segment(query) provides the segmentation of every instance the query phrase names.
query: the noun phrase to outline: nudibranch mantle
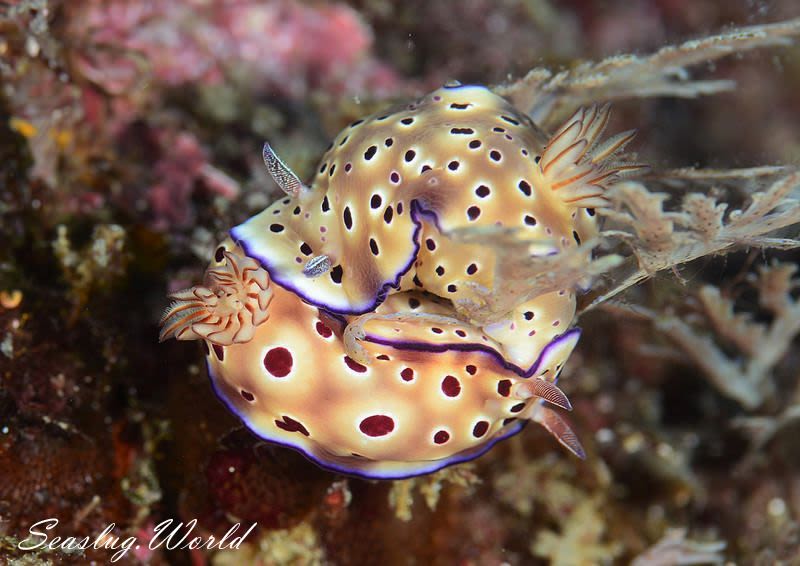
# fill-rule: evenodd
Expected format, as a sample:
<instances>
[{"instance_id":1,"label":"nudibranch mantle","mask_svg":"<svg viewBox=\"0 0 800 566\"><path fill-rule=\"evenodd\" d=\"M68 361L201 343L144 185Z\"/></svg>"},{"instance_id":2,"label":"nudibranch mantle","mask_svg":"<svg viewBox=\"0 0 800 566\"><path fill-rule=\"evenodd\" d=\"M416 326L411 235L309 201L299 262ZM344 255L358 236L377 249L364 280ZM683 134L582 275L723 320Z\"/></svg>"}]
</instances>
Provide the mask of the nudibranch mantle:
<instances>
[{"instance_id":1,"label":"nudibranch mantle","mask_svg":"<svg viewBox=\"0 0 800 566\"><path fill-rule=\"evenodd\" d=\"M161 338L202 339L213 388L228 407L262 438L297 449L325 468L372 478L399 478L422 474L477 457L498 441L519 431L529 419L540 423L574 454L584 457L583 447L555 408L572 409L556 381L580 334L574 327L575 290L567 288L538 295L481 321L465 314L464 304L488 304L485 293L500 288L498 274L512 272L538 254L557 254L598 234L594 208L606 205L604 191L622 174L640 167L610 161L634 136L627 131L600 142L609 118L608 106L579 110L549 138L526 116L484 87L459 86L438 89L413 103L355 121L333 140L310 186L303 183L266 144L263 157L271 174L287 196L232 230L215 254L203 285L172 295L174 301L163 317ZM530 250L514 258L495 245L460 234L482 234L501 227Z\"/></svg>"},{"instance_id":2,"label":"nudibranch mantle","mask_svg":"<svg viewBox=\"0 0 800 566\"><path fill-rule=\"evenodd\" d=\"M319 307L342 316L370 313L390 294L414 289L426 291L455 303L480 300L474 289L494 289L496 262L503 261L490 246L462 242L451 236L456 230L500 227L518 230L520 240L540 243L541 253L553 253L591 239L597 231L594 207L605 205L604 188L628 168L607 161L634 136L629 131L598 143L610 116L607 107L577 111L549 140L529 118L483 86L460 86L436 90L412 103L355 121L334 139L309 187L302 184L266 146L265 159L270 170L289 195L229 232L234 241L269 272L273 281ZM520 366L532 365L544 346L570 326L576 308L572 289L539 297L507 314L502 322L483 329L499 342L504 355Z\"/></svg>"},{"instance_id":3,"label":"nudibranch mantle","mask_svg":"<svg viewBox=\"0 0 800 566\"><path fill-rule=\"evenodd\" d=\"M344 331L346 320L328 314L280 286L272 285L265 270L252 270L252 259L230 240L225 241L208 270L206 286L173 295L175 301L164 315L170 335L182 340L203 337L209 373L214 389L227 406L263 439L297 449L324 468L370 478L392 479L419 475L480 456L498 441L518 432L529 419L540 422L574 453L584 456L578 440L553 407L572 408L554 382L578 339L577 328L566 332L546 347L531 368L518 368L503 359L496 343L477 328L455 320L450 305L413 292L391 295L376 312L384 315L399 314L395 321L385 317L364 322L361 344L375 362L366 367L347 356ZM213 319L219 297L251 296L252 301L239 311L261 318L249 341L240 342L209 330L230 328L233 317ZM439 326L422 326L405 312L411 302L419 312L442 318ZM246 282L256 279L269 294L269 301L260 301Z\"/></svg>"}]
</instances>

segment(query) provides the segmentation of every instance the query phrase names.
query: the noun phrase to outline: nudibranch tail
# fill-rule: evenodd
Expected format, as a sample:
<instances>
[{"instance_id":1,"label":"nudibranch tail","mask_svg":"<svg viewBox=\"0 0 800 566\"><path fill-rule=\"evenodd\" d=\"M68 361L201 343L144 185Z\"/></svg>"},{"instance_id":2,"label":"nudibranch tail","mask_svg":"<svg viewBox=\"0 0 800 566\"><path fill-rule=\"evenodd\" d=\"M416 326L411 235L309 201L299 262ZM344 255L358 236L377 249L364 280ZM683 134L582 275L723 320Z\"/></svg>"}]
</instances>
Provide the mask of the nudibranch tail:
<instances>
[{"instance_id":1,"label":"nudibranch tail","mask_svg":"<svg viewBox=\"0 0 800 566\"><path fill-rule=\"evenodd\" d=\"M561 416L558 412L544 405L537 405L534 409L530 418L534 421L539 423L565 447L576 456L583 460L587 457L584 449L577 436L569 425Z\"/></svg>"},{"instance_id":2,"label":"nudibranch tail","mask_svg":"<svg viewBox=\"0 0 800 566\"><path fill-rule=\"evenodd\" d=\"M269 143L265 142L262 151L263 160L271 176L278 186L288 195L292 197L298 197L301 193L309 191L308 187L302 183L295 173L280 159L271 147Z\"/></svg>"},{"instance_id":3,"label":"nudibranch tail","mask_svg":"<svg viewBox=\"0 0 800 566\"><path fill-rule=\"evenodd\" d=\"M268 308L272 297L268 273L252 259L237 252L224 251L222 258L223 263L208 270L204 286L198 286L168 295L173 302L166 310L160 321L162 328L159 337L160 342L174 337L179 340L205 339L220 345L227 345L246 342L252 339L256 328L269 318Z\"/></svg>"},{"instance_id":4,"label":"nudibranch tail","mask_svg":"<svg viewBox=\"0 0 800 566\"><path fill-rule=\"evenodd\" d=\"M539 171L552 191L556 191L559 198L565 203L582 208L603 206L607 204L604 193L613 181L623 174L645 169L644 165L621 163L609 163L610 159L621 151L635 137L635 130L629 130L615 135L600 143L599 141L608 123L610 116L610 106L607 104L601 107L594 106L577 110L551 138L541 156L539 163Z\"/></svg>"}]
</instances>

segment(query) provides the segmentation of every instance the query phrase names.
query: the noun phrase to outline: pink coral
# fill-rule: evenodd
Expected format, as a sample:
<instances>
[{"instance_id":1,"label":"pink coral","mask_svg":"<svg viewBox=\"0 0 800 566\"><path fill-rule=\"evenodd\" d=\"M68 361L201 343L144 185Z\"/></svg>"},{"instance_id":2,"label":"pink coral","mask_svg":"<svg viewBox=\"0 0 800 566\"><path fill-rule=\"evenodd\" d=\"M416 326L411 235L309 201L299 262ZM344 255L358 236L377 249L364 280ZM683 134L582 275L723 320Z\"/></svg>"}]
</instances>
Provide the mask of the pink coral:
<instances>
[{"instance_id":1,"label":"pink coral","mask_svg":"<svg viewBox=\"0 0 800 566\"><path fill-rule=\"evenodd\" d=\"M369 28L354 10L342 4L306 5L293 0L277 0L265 3L249 1L210 3L193 0L178 2L159 0L145 4L128 0L88 0L76 4L71 21L75 24L72 32L92 46L76 58L77 67L84 76L110 92L119 92L132 82L131 78L137 67L147 65L157 83L170 87L192 82L217 83L228 80L232 70L241 69L256 90L274 90L284 95L299 97L305 95L309 89L321 86L337 92L358 92L376 89L385 92L398 81L392 70L369 55L374 38Z\"/></svg>"}]
</instances>

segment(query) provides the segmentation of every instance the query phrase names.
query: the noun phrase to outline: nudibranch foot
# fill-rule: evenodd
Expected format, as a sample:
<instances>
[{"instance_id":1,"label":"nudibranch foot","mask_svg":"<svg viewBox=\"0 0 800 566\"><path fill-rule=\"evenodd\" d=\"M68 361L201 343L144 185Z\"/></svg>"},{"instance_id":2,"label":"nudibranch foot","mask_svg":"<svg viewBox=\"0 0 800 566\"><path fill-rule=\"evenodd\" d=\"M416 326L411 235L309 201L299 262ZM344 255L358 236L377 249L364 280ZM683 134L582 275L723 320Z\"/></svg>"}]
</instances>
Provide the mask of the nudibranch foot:
<instances>
[{"instance_id":1,"label":"nudibranch foot","mask_svg":"<svg viewBox=\"0 0 800 566\"><path fill-rule=\"evenodd\" d=\"M272 296L268 273L254 260L242 254L241 250L227 251L224 245L218 249L215 260L206 272L205 284L171 294L169 298L173 301L160 320L162 328L159 338L160 342L173 337L179 340L205 339L214 344L227 345L246 342L252 339L256 327L268 319L268 309ZM234 248L230 242L228 248Z\"/></svg>"},{"instance_id":2,"label":"nudibranch foot","mask_svg":"<svg viewBox=\"0 0 800 566\"><path fill-rule=\"evenodd\" d=\"M585 459L586 455L585 451L578 438L570 426L559 413L551 408L544 405L531 406L529 418L540 424L566 448L577 457L581 459Z\"/></svg>"}]
</instances>

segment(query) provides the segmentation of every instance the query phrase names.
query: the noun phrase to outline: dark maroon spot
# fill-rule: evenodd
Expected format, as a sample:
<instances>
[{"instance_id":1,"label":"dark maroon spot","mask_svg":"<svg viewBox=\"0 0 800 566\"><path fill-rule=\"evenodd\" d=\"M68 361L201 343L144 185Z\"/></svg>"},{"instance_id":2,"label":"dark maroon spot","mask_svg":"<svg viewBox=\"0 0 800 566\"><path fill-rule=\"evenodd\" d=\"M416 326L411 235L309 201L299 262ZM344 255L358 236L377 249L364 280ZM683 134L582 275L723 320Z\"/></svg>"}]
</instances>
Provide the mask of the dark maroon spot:
<instances>
[{"instance_id":1,"label":"dark maroon spot","mask_svg":"<svg viewBox=\"0 0 800 566\"><path fill-rule=\"evenodd\" d=\"M406 162L412 162L416 155L416 152L413 150L409 150L405 152L404 158Z\"/></svg>"},{"instance_id":2,"label":"dark maroon spot","mask_svg":"<svg viewBox=\"0 0 800 566\"><path fill-rule=\"evenodd\" d=\"M289 417L284 415L282 417L283 421L275 420L275 425L279 428L288 432L298 432L306 436L310 436L308 430L299 422Z\"/></svg>"},{"instance_id":3,"label":"dark maroon spot","mask_svg":"<svg viewBox=\"0 0 800 566\"><path fill-rule=\"evenodd\" d=\"M402 202L398 202L397 205L397 211L398 215L402 215L403 213L403 204Z\"/></svg>"},{"instance_id":4,"label":"dark maroon spot","mask_svg":"<svg viewBox=\"0 0 800 566\"><path fill-rule=\"evenodd\" d=\"M420 172L423 173L424 173L431 170L432 169L429 165L425 164L427 165L423 165Z\"/></svg>"},{"instance_id":5,"label":"dark maroon spot","mask_svg":"<svg viewBox=\"0 0 800 566\"><path fill-rule=\"evenodd\" d=\"M384 143L386 147L390 147L393 145L394 141L392 138L387 138Z\"/></svg>"},{"instance_id":6,"label":"dark maroon spot","mask_svg":"<svg viewBox=\"0 0 800 566\"><path fill-rule=\"evenodd\" d=\"M347 135L340 141L339 145L340 147L344 145L348 141L349 137L349 135Z\"/></svg>"},{"instance_id":7,"label":"dark maroon spot","mask_svg":"<svg viewBox=\"0 0 800 566\"><path fill-rule=\"evenodd\" d=\"M511 417L503 420L502 425L505 426L517 420L516 418L512 417Z\"/></svg>"},{"instance_id":8,"label":"dark maroon spot","mask_svg":"<svg viewBox=\"0 0 800 566\"><path fill-rule=\"evenodd\" d=\"M390 174L390 181L395 184L400 182L400 175L395 171Z\"/></svg>"},{"instance_id":9,"label":"dark maroon spot","mask_svg":"<svg viewBox=\"0 0 800 566\"><path fill-rule=\"evenodd\" d=\"M524 316L525 320L529 321L533 319L534 317L534 313L531 311L526 311L523 316Z\"/></svg>"},{"instance_id":10,"label":"dark maroon spot","mask_svg":"<svg viewBox=\"0 0 800 566\"><path fill-rule=\"evenodd\" d=\"M321 204L321 208L322 212L326 212L330 210L330 206L329 201L327 196L325 196Z\"/></svg>"},{"instance_id":11,"label":"dark maroon spot","mask_svg":"<svg viewBox=\"0 0 800 566\"><path fill-rule=\"evenodd\" d=\"M489 188L490 187L488 187L484 185L480 185L480 186L476 188L475 192L478 197L483 198L487 197L490 193L491 192Z\"/></svg>"},{"instance_id":12,"label":"dark maroon spot","mask_svg":"<svg viewBox=\"0 0 800 566\"><path fill-rule=\"evenodd\" d=\"M385 223L389 224L392 222L393 216L393 210L391 206L388 206L385 211L384 214L384 219Z\"/></svg>"},{"instance_id":13,"label":"dark maroon spot","mask_svg":"<svg viewBox=\"0 0 800 566\"><path fill-rule=\"evenodd\" d=\"M480 208L476 206L472 206L468 208L467 212L468 218L472 221L476 220L479 216L480 216L481 212Z\"/></svg>"},{"instance_id":14,"label":"dark maroon spot","mask_svg":"<svg viewBox=\"0 0 800 566\"><path fill-rule=\"evenodd\" d=\"M377 359L383 361L389 361L390 359L391 358L387 355L383 354L377 356Z\"/></svg>"},{"instance_id":15,"label":"dark maroon spot","mask_svg":"<svg viewBox=\"0 0 800 566\"><path fill-rule=\"evenodd\" d=\"M443 332L442 328L434 327L430 329L432 330L431 331L436 334L442 334Z\"/></svg>"},{"instance_id":16,"label":"dark maroon spot","mask_svg":"<svg viewBox=\"0 0 800 566\"><path fill-rule=\"evenodd\" d=\"M210 350L208 344L204 339L202 342L205 355L207 356L210 355Z\"/></svg>"},{"instance_id":17,"label":"dark maroon spot","mask_svg":"<svg viewBox=\"0 0 800 566\"><path fill-rule=\"evenodd\" d=\"M401 378L405 381L412 381L414 378L414 373L413 369L409 368L405 368L400 372Z\"/></svg>"},{"instance_id":18,"label":"dark maroon spot","mask_svg":"<svg viewBox=\"0 0 800 566\"><path fill-rule=\"evenodd\" d=\"M353 221L351 212L349 207L345 207L344 211L343 212L343 218L345 226L348 230L351 230L353 226Z\"/></svg>"},{"instance_id":19,"label":"dark maroon spot","mask_svg":"<svg viewBox=\"0 0 800 566\"><path fill-rule=\"evenodd\" d=\"M469 275L473 275L477 272L478 268L476 264L472 263L467 267L466 272Z\"/></svg>"},{"instance_id":20,"label":"dark maroon spot","mask_svg":"<svg viewBox=\"0 0 800 566\"><path fill-rule=\"evenodd\" d=\"M423 287L423 285L419 279L417 275L416 274L413 278L413 282L415 286L419 287Z\"/></svg>"},{"instance_id":21,"label":"dark maroon spot","mask_svg":"<svg viewBox=\"0 0 800 566\"><path fill-rule=\"evenodd\" d=\"M443 266L437 266L436 270L435 270L438 276L443 276L445 272L445 270Z\"/></svg>"},{"instance_id":22,"label":"dark maroon spot","mask_svg":"<svg viewBox=\"0 0 800 566\"><path fill-rule=\"evenodd\" d=\"M275 223L270 225L270 231L274 233L279 233L283 231L284 230L284 226L280 224Z\"/></svg>"},{"instance_id":23,"label":"dark maroon spot","mask_svg":"<svg viewBox=\"0 0 800 566\"><path fill-rule=\"evenodd\" d=\"M519 403L510 408L510 412L515 413L517 413L521 411L525 407L525 403Z\"/></svg>"},{"instance_id":24,"label":"dark maroon spot","mask_svg":"<svg viewBox=\"0 0 800 566\"><path fill-rule=\"evenodd\" d=\"M344 356L344 360L347 366L352 370L359 373L364 373L367 371L367 367L357 362L348 356Z\"/></svg>"},{"instance_id":25,"label":"dark maroon spot","mask_svg":"<svg viewBox=\"0 0 800 566\"><path fill-rule=\"evenodd\" d=\"M581 240L577 231L573 231L572 235L577 244L579 245L581 244Z\"/></svg>"},{"instance_id":26,"label":"dark maroon spot","mask_svg":"<svg viewBox=\"0 0 800 566\"><path fill-rule=\"evenodd\" d=\"M426 239L426 245L427 249L431 251L435 250L436 246L436 244L434 240L430 238Z\"/></svg>"},{"instance_id":27,"label":"dark maroon spot","mask_svg":"<svg viewBox=\"0 0 800 566\"><path fill-rule=\"evenodd\" d=\"M336 166L336 164L332 164L329 170L329 177L332 177L334 174Z\"/></svg>"},{"instance_id":28,"label":"dark maroon spot","mask_svg":"<svg viewBox=\"0 0 800 566\"><path fill-rule=\"evenodd\" d=\"M380 195L376 194L375 194L371 197L370 204L371 208L376 209L380 207L382 203L382 199Z\"/></svg>"},{"instance_id":29,"label":"dark maroon spot","mask_svg":"<svg viewBox=\"0 0 800 566\"><path fill-rule=\"evenodd\" d=\"M299 215L301 212L301 208L302 207L298 206L293 209L293 214L295 215Z\"/></svg>"},{"instance_id":30,"label":"dark maroon spot","mask_svg":"<svg viewBox=\"0 0 800 566\"><path fill-rule=\"evenodd\" d=\"M447 286L447 291L450 293L454 293L457 291L457 287L455 284L451 284Z\"/></svg>"},{"instance_id":31,"label":"dark maroon spot","mask_svg":"<svg viewBox=\"0 0 800 566\"><path fill-rule=\"evenodd\" d=\"M535 226L537 223L536 219L532 216L528 215L525 215L524 220L525 224L529 226Z\"/></svg>"},{"instance_id":32,"label":"dark maroon spot","mask_svg":"<svg viewBox=\"0 0 800 566\"><path fill-rule=\"evenodd\" d=\"M267 371L276 377L284 377L290 373L293 365L293 357L290 351L284 347L277 347L268 351L264 358L264 365Z\"/></svg>"},{"instance_id":33,"label":"dark maroon spot","mask_svg":"<svg viewBox=\"0 0 800 566\"><path fill-rule=\"evenodd\" d=\"M445 444L450 438L450 434L444 430L440 430L435 433L433 441L437 444Z\"/></svg>"},{"instance_id":34,"label":"dark maroon spot","mask_svg":"<svg viewBox=\"0 0 800 566\"><path fill-rule=\"evenodd\" d=\"M224 359L224 350L223 346L217 344L213 344L212 347L215 354L215 355L219 361L223 361Z\"/></svg>"},{"instance_id":35,"label":"dark maroon spot","mask_svg":"<svg viewBox=\"0 0 800 566\"><path fill-rule=\"evenodd\" d=\"M449 375L444 378L441 384L441 388L444 394L449 397L454 397L458 396L461 390L461 386L460 383L456 377Z\"/></svg>"},{"instance_id":36,"label":"dark maroon spot","mask_svg":"<svg viewBox=\"0 0 800 566\"><path fill-rule=\"evenodd\" d=\"M519 122L516 120L508 116L502 114L501 119L511 124L515 125L519 125Z\"/></svg>"},{"instance_id":37,"label":"dark maroon spot","mask_svg":"<svg viewBox=\"0 0 800 566\"><path fill-rule=\"evenodd\" d=\"M455 330L455 332L456 335L462 338L465 338L467 334L466 333L466 332L460 329Z\"/></svg>"},{"instance_id":38,"label":"dark maroon spot","mask_svg":"<svg viewBox=\"0 0 800 566\"><path fill-rule=\"evenodd\" d=\"M480 148L482 144L483 143L479 140L473 140L468 144L469 148L474 149Z\"/></svg>"},{"instance_id":39,"label":"dark maroon spot","mask_svg":"<svg viewBox=\"0 0 800 566\"><path fill-rule=\"evenodd\" d=\"M300 247L300 251L305 255L308 256L312 254L313 252L312 248L310 247L308 243L304 242Z\"/></svg>"},{"instance_id":40,"label":"dark maroon spot","mask_svg":"<svg viewBox=\"0 0 800 566\"><path fill-rule=\"evenodd\" d=\"M472 433L474 437L479 438L485 435L489 428L489 421L480 421L475 424L474 428Z\"/></svg>"},{"instance_id":41,"label":"dark maroon spot","mask_svg":"<svg viewBox=\"0 0 800 566\"><path fill-rule=\"evenodd\" d=\"M466 372L470 375L475 375L477 371L477 367L474 365L470 364L465 367Z\"/></svg>"},{"instance_id":42,"label":"dark maroon spot","mask_svg":"<svg viewBox=\"0 0 800 566\"><path fill-rule=\"evenodd\" d=\"M460 104L458 103L450 103L450 108L460 110L468 109L471 104L467 103Z\"/></svg>"},{"instance_id":43,"label":"dark maroon spot","mask_svg":"<svg viewBox=\"0 0 800 566\"><path fill-rule=\"evenodd\" d=\"M345 164L345 172L348 173L352 170L352 163L349 162Z\"/></svg>"},{"instance_id":44,"label":"dark maroon spot","mask_svg":"<svg viewBox=\"0 0 800 566\"><path fill-rule=\"evenodd\" d=\"M387 119L390 115L384 115L377 118L376 117L376 121L382 121Z\"/></svg>"},{"instance_id":45,"label":"dark maroon spot","mask_svg":"<svg viewBox=\"0 0 800 566\"><path fill-rule=\"evenodd\" d=\"M521 192L527 196L531 196L532 192L532 190L531 186L527 181L523 180L521 180L518 185L518 189L519 188Z\"/></svg>"},{"instance_id":46,"label":"dark maroon spot","mask_svg":"<svg viewBox=\"0 0 800 566\"><path fill-rule=\"evenodd\" d=\"M352 128L359 125L363 123L365 121L362 119L358 119L350 124L351 129Z\"/></svg>"},{"instance_id":47,"label":"dark maroon spot","mask_svg":"<svg viewBox=\"0 0 800 566\"><path fill-rule=\"evenodd\" d=\"M490 153L490 158L494 161L499 162L502 158L502 156L500 152L496 150L492 150Z\"/></svg>"},{"instance_id":48,"label":"dark maroon spot","mask_svg":"<svg viewBox=\"0 0 800 566\"><path fill-rule=\"evenodd\" d=\"M386 435L393 431L394 427L394 423L393 419L385 415L373 415L362 420L359 426L360 431L368 436L377 437Z\"/></svg>"},{"instance_id":49,"label":"dark maroon spot","mask_svg":"<svg viewBox=\"0 0 800 566\"><path fill-rule=\"evenodd\" d=\"M410 125L414 122L414 118L409 117L401 120L400 122L405 125Z\"/></svg>"},{"instance_id":50,"label":"dark maroon spot","mask_svg":"<svg viewBox=\"0 0 800 566\"><path fill-rule=\"evenodd\" d=\"M409 301L409 306L411 309L415 309L419 307L421 303L418 299L414 298L410 298Z\"/></svg>"},{"instance_id":51,"label":"dark maroon spot","mask_svg":"<svg viewBox=\"0 0 800 566\"><path fill-rule=\"evenodd\" d=\"M521 149L521 154L524 156L528 156L529 154L528 150L524 148Z\"/></svg>"},{"instance_id":52,"label":"dark maroon spot","mask_svg":"<svg viewBox=\"0 0 800 566\"><path fill-rule=\"evenodd\" d=\"M364 159L368 161L372 159L375 155L377 151L377 146L373 145L372 145L365 151L364 155Z\"/></svg>"},{"instance_id":53,"label":"dark maroon spot","mask_svg":"<svg viewBox=\"0 0 800 566\"><path fill-rule=\"evenodd\" d=\"M379 254L379 250L377 242L372 238L370 238L369 242L369 246L371 251L373 255L378 256Z\"/></svg>"},{"instance_id":54,"label":"dark maroon spot","mask_svg":"<svg viewBox=\"0 0 800 566\"><path fill-rule=\"evenodd\" d=\"M320 168L319 171L320 174L323 174L327 168L327 163L323 163Z\"/></svg>"},{"instance_id":55,"label":"dark maroon spot","mask_svg":"<svg viewBox=\"0 0 800 566\"><path fill-rule=\"evenodd\" d=\"M538 155L534 157L534 161L537 165L540 162L541 158L542 157Z\"/></svg>"},{"instance_id":56,"label":"dark maroon spot","mask_svg":"<svg viewBox=\"0 0 800 566\"><path fill-rule=\"evenodd\" d=\"M316 322L316 330L319 335L325 338L329 338L333 333L331 329L321 321Z\"/></svg>"},{"instance_id":57,"label":"dark maroon spot","mask_svg":"<svg viewBox=\"0 0 800 566\"><path fill-rule=\"evenodd\" d=\"M460 165L460 163L459 162L454 160L448 163L448 169L452 171L457 171Z\"/></svg>"},{"instance_id":58,"label":"dark maroon spot","mask_svg":"<svg viewBox=\"0 0 800 566\"><path fill-rule=\"evenodd\" d=\"M469 135L474 133L474 130L471 128L451 128L450 133L454 135Z\"/></svg>"},{"instance_id":59,"label":"dark maroon spot","mask_svg":"<svg viewBox=\"0 0 800 566\"><path fill-rule=\"evenodd\" d=\"M250 392L249 391L241 390L240 393L243 398L247 401L252 403L255 399L254 395Z\"/></svg>"},{"instance_id":60,"label":"dark maroon spot","mask_svg":"<svg viewBox=\"0 0 800 566\"><path fill-rule=\"evenodd\" d=\"M494 127L492 131L498 133L504 133L506 130L504 128L500 127Z\"/></svg>"},{"instance_id":61,"label":"dark maroon spot","mask_svg":"<svg viewBox=\"0 0 800 566\"><path fill-rule=\"evenodd\" d=\"M225 247L218 247L216 251L215 252L215 261L220 262L224 260Z\"/></svg>"},{"instance_id":62,"label":"dark maroon spot","mask_svg":"<svg viewBox=\"0 0 800 566\"><path fill-rule=\"evenodd\" d=\"M340 285L343 277L343 269L341 265L336 265L338 266L333 267L330 273L330 276L333 282Z\"/></svg>"},{"instance_id":63,"label":"dark maroon spot","mask_svg":"<svg viewBox=\"0 0 800 566\"><path fill-rule=\"evenodd\" d=\"M589 216L594 216L595 214L595 209L593 208L588 208L587 207L586 212Z\"/></svg>"},{"instance_id":64,"label":"dark maroon spot","mask_svg":"<svg viewBox=\"0 0 800 566\"><path fill-rule=\"evenodd\" d=\"M511 380L502 380L498 382L497 388L498 394L504 397L509 397L512 384Z\"/></svg>"}]
</instances>

